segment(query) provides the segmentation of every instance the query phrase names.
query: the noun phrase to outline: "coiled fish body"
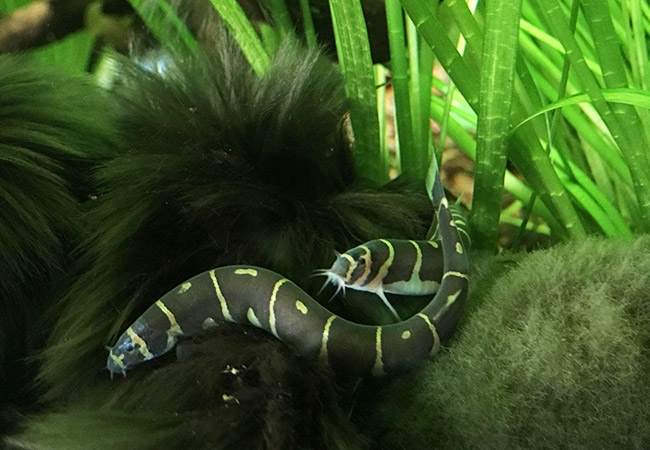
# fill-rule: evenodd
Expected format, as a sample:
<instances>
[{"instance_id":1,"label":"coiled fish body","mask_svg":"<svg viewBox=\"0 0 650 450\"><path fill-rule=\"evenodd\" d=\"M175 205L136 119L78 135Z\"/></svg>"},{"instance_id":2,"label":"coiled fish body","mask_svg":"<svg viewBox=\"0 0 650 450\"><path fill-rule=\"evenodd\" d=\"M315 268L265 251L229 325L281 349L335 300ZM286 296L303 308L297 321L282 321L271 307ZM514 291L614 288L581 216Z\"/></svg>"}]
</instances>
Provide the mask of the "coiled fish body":
<instances>
[{"instance_id":1,"label":"coiled fish body","mask_svg":"<svg viewBox=\"0 0 650 450\"><path fill-rule=\"evenodd\" d=\"M325 361L336 371L347 374L376 376L408 370L439 349L440 343L452 333L462 313L469 281L467 259L439 179L437 176L433 188L433 197L437 212L440 242L379 239L355 248L340 256L329 271L337 277L355 286L375 292L414 293L436 293L430 302L418 313L407 319L391 325L379 326L364 325L352 322L333 314L291 281L270 270L251 266L229 266L216 268L197 275L168 292L145 311L119 338L109 352L107 367L110 373L125 373L139 364L168 352L182 335L187 337L225 322L251 325L269 332L306 358L319 358Z\"/></svg>"}]
</instances>

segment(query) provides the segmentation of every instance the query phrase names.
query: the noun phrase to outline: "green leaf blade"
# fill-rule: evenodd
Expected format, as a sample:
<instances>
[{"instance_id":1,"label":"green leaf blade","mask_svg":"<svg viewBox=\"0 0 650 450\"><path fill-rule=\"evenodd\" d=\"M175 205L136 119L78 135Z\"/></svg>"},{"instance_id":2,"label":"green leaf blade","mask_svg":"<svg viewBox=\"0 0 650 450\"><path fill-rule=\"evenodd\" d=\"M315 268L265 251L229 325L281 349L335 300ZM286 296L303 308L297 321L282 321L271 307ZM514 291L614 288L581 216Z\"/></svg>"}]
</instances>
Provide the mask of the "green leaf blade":
<instances>
[{"instance_id":1,"label":"green leaf blade","mask_svg":"<svg viewBox=\"0 0 650 450\"><path fill-rule=\"evenodd\" d=\"M350 104L350 117L354 134L355 146L355 159L360 173L363 177L376 184L384 184L388 179L388 164L381 152L379 129L379 122L376 107L377 103L374 79L374 73L366 27L360 3L343 0L329 0L339 61L345 80L345 88Z\"/></svg>"},{"instance_id":2,"label":"green leaf blade","mask_svg":"<svg viewBox=\"0 0 650 450\"><path fill-rule=\"evenodd\" d=\"M226 24L228 28L239 45L256 74L260 76L269 69L271 62L262 42L255 30L236 0L210 0L210 2Z\"/></svg>"},{"instance_id":3,"label":"green leaf blade","mask_svg":"<svg viewBox=\"0 0 650 450\"><path fill-rule=\"evenodd\" d=\"M487 4L485 35L482 64L477 132L477 151L474 200L470 220L470 225L478 248L495 249L507 157L506 140L508 133L514 83L521 0L508 0L506 1L492 1Z\"/></svg>"}]
</instances>

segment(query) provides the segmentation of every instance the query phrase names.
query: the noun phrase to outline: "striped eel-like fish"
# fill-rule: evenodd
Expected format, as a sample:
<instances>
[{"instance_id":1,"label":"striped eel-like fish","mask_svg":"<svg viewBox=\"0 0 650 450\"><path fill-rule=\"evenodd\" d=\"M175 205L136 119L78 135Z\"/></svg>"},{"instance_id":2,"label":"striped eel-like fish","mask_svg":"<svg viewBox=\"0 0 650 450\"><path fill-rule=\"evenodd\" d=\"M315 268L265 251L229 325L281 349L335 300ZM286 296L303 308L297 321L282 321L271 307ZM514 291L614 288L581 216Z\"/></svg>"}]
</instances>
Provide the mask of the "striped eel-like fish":
<instances>
[{"instance_id":1,"label":"striped eel-like fish","mask_svg":"<svg viewBox=\"0 0 650 450\"><path fill-rule=\"evenodd\" d=\"M373 251L373 245L366 244L368 251L356 256L352 251L346 253L349 257L338 258L330 271L350 275L363 271L368 279L381 281L384 292L390 292L417 276L425 285L435 283L426 274L437 271L439 283L435 296L420 312L401 322L382 326L363 325L346 320L330 312L295 284L279 274L263 268L243 265L221 267L204 272L184 282L164 295L143 313L121 336L109 352L107 367L111 374L123 373L143 362L159 356L171 350L182 335L186 337L226 322L251 325L269 332L292 348L295 352L307 358L324 360L336 371L343 374L380 376L410 369L438 350L441 342L452 333L462 312L468 289L468 262L438 175L432 186L432 197L437 214L443 264L441 269L424 264L400 278L399 272L390 271L391 264L374 265L360 261ZM429 248L400 240L398 247L412 245L417 262L418 254L416 247L421 249L423 263ZM394 241L380 242L397 254Z\"/></svg>"},{"instance_id":2,"label":"striped eel-like fish","mask_svg":"<svg viewBox=\"0 0 650 450\"><path fill-rule=\"evenodd\" d=\"M372 240L338 255L332 267L328 269L316 271L316 275L328 276L322 289L330 282L337 287L333 297L341 290L350 289L372 292L379 296L397 320L401 319L386 297L385 293L404 295L427 295L437 293L443 273L444 256L439 242L440 236L436 229L428 240L378 239ZM454 225L461 238L461 249L470 244L466 221L458 206L450 204L450 211Z\"/></svg>"},{"instance_id":3,"label":"striped eel-like fish","mask_svg":"<svg viewBox=\"0 0 650 450\"><path fill-rule=\"evenodd\" d=\"M441 246L436 240L419 241L395 239L376 239L358 246L339 255L331 268L317 272L328 277L325 284L332 283L337 286L335 294L347 288L371 292L379 296L397 320L401 319L386 297L385 293L404 295L422 295L433 294L438 290L443 273L443 258Z\"/></svg>"}]
</instances>

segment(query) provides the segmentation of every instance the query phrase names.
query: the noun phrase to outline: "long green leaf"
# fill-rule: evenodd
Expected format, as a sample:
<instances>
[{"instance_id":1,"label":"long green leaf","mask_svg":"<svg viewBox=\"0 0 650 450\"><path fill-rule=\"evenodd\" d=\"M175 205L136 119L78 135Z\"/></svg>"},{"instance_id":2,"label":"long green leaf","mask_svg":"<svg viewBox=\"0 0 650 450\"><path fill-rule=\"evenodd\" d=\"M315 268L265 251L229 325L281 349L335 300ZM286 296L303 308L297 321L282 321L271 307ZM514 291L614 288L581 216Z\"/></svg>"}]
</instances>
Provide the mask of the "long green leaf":
<instances>
[{"instance_id":1,"label":"long green leaf","mask_svg":"<svg viewBox=\"0 0 650 450\"><path fill-rule=\"evenodd\" d=\"M590 97L594 105L616 141L630 169L641 214L641 220L635 224L639 230L646 230L650 228L650 177L648 173L648 159L640 147L633 145L628 134L627 130L615 115L615 111L605 100L597 80L586 64L579 45L570 30L566 23L567 20L560 6L556 0L533 0L543 15L553 33L562 43L571 61L572 66L586 92Z\"/></svg>"},{"instance_id":2,"label":"long green leaf","mask_svg":"<svg viewBox=\"0 0 650 450\"><path fill-rule=\"evenodd\" d=\"M196 40L189 30L170 5L166 0L157 0L153 2L146 0L128 0L131 5L154 35L161 45L178 50L182 48L189 53L195 53L198 49L198 44Z\"/></svg>"},{"instance_id":3,"label":"long green leaf","mask_svg":"<svg viewBox=\"0 0 650 450\"><path fill-rule=\"evenodd\" d=\"M432 118L439 123L443 122L444 115L448 116L446 119L448 135L460 146L470 158L475 159L476 151L476 142L473 138L473 133L467 130L462 126L458 122L452 115L447 114L446 105L443 100L436 97L432 97L431 108ZM504 186L505 190L524 203L528 203L533 195L531 189L509 171L505 171ZM549 224L554 228L561 228L554 216L543 203L538 201L533 204L532 212L543 218Z\"/></svg>"},{"instance_id":4,"label":"long green leaf","mask_svg":"<svg viewBox=\"0 0 650 450\"><path fill-rule=\"evenodd\" d=\"M387 82L386 69L383 65L377 64L374 67L375 82L378 87L376 92L377 96L377 105L380 142L380 151L384 160L389 161L390 155L389 156L390 150L388 145L386 115L386 84ZM397 157L391 166L395 168L398 173L400 171L399 160Z\"/></svg>"},{"instance_id":5,"label":"long green leaf","mask_svg":"<svg viewBox=\"0 0 650 450\"><path fill-rule=\"evenodd\" d=\"M479 79L476 73L464 60L448 37L446 31L436 17L434 5L429 1L415 0L401 0L402 5L415 25L418 31L431 48L446 71L470 105L477 111L479 91L478 87Z\"/></svg>"},{"instance_id":6,"label":"long green leaf","mask_svg":"<svg viewBox=\"0 0 650 450\"><path fill-rule=\"evenodd\" d=\"M515 165L560 221L549 222L558 238L562 238L568 234L583 235L584 230L574 209L544 150L539 144L539 137L530 129L524 127L516 137L509 156ZM445 30L433 13L433 8L430 3L416 0L401 0L403 6L424 38L431 47L443 66L471 107L478 112L478 88L479 82L477 74L465 61L457 51L454 44L447 38ZM518 99L513 105L513 118L518 121L528 116L525 104L532 102L527 93L536 91L534 87L527 84L517 92L527 95L527 100ZM477 33L480 28L470 22L474 21L472 14L462 14L466 18L463 27L469 48L482 40ZM530 77L524 77L525 73L520 74L528 84Z\"/></svg>"},{"instance_id":7,"label":"long green leaf","mask_svg":"<svg viewBox=\"0 0 650 450\"><path fill-rule=\"evenodd\" d=\"M316 34L310 7L309 4L309 0L299 0L306 42L309 48L316 48L317 46Z\"/></svg>"},{"instance_id":8,"label":"long green leaf","mask_svg":"<svg viewBox=\"0 0 650 450\"><path fill-rule=\"evenodd\" d=\"M350 104L350 115L355 141L355 158L360 174L365 178L377 184L382 184L388 180L388 162L382 156L380 147L379 126L373 68L366 27L360 2L345 0L329 0L339 61L345 80L345 88Z\"/></svg>"},{"instance_id":9,"label":"long green leaf","mask_svg":"<svg viewBox=\"0 0 650 450\"><path fill-rule=\"evenodd\" d=\"M626 21L624 25L630 24L631 28L627 42L629 42L627 55L630 62L631 70L632 87L644 89L650 89L650 63L648 60L648 48L646 40L648 32L644 28L644 23L649 24L643 19L642 6L647 2L639 0L632 0L628 2L623 2L621 6L629 8L630 22ZM637 111L641 120L645 134L645 141L650 142L650 111Z\"/></svg>"},{"instance_id":10,"label":"long green leaf","mask_svg":"<svg viewBox=\"0 0 650 450\"><path fill-rule=\"evenodd\" d=\"M643 108L650 109L650 92L645 90L626 88L621 88L617 89L602 89L601 93L603 97L607 102L612 103L626 104ZM573 105L577 105L581 103L593 103L592 97L585 93L578 93L551 103L537 111L532 115L517 124L512 128L511 133L513 133L526 123L535 118L550 111Z\"/></svg>"},{"instance_id":11,"label":"long green leaf","mask_svg":"<svg viewBox=\"0 0 650 450\"><path fill-rule=\"evenodd\" d=\"M294 27L292 21L289 11L285 2L285 0L269 0L268 2L273 20L273 24L279 31L281 35L287 35L291 33Z\"/></svg>"},{"instance_id":12,"label":"long green leaf","mask_svg":"<svg viewBox=\"0 0 650 450\"><path fill-rule=\"evenodd\" d=\"M263 74L270 68L270 60L269 56L265 50L261 40L250 22L236 0L210 0L210 2L226 24L228 28L239 45L254 71L259 75Z\"/></svg>"},{"instance_id":13,"label":"long green leaf","mask_svg":"<svg viewBox=\"0 0 650 450\"><path fill-rule=\"evenodd\" d=\"M628 87L627 67L620 49L620 45L610 15L609 9L605 3L600 1L583 0L582 4L587 22L592 32L596 54L602 67L604 84L609 88L619 88ZM623 125L622 129L628 133L628 143L634 142L636 148L649 148L650 139L648 135L650 129L643 126L642 117L644 117L646 126L650 123L650 118L645 110L640 111L629 105L622 103L616 103L611 105L617 121ZM632 39L629 45L633 46L636 39ZM634 134L630 134L627 130L635 130ZM650 176L646 179L650 182ZM650 161L646 159L646 164Z\"/></svg>"},{"instance_id":14,"label":"long green leaf","mask_svg":"<svg viewBox=\"0 0 650 450\"><path fill-rule=\"evenodd\" d=\"M595 185L590 178L573 163L568 161L568 169L576 181L574 182L569 175L565 172L567 168L562 163L558 161L558 174L569 191L577 201L585 210L598 224L606 235L613 236L618 236L630 240L633 236L631 231L617 210Z\"/></svg>"},{"instance_id":15,"label":"long green leaf","mask_svg":"<svg viewBox=\"0 0 650 450\"><path fill-rule=\"evenodd\" d=\"M614 142L606 130L600 130L596 123L587 117L576 107L564 107L562 112L565 120L580 134L580 139L590 145L609 166L623 180L631 186L632 182L628 167L622 159ZM536 86L549 99L557 99L557 90L547 79L543 77L535 67L531 67ZM519 121L512 129L517 129L534 115L541 115L549 111L544 109L555 104L555 101L537 109L527 117ZM526 36L520 36L520 40L524 45L526 56L530 56L529 47L532 43ZM548 73L553 71L553 81L560 76L559 71L549 70L547 64L541 64L540 70L544 70ZM586 153L590 151L585 148Z\"/></svg>"},{"instance_id":16,"label":"long green leaf","mask_svg":"<svg viewBox=\"0 0 650 450\"><path fill-rule=\"evenodd\" d=\"M466 48L463 55L466 62L473 68L479 69L480 65L481 53L483 46L483 31L477 22L466 0L448 0L441 4L441 8L447 8L451 11L458 26L466 42Z\"/></svg>"},{"instance_id":17,"label":"long green leaf","mask_svg":"<svg viewBox=\"0 0 650 450\"><path fill-rule=\"evenodd\" d=\"M470 225L478 248L489 249L496 248L496 244L507 155L506 143L514 83L521 0L488 1L486 14L485 37L482 60L477 135L477 154L475 170L475 186L473 203L470 218Z\"/></svg>"},{"instance_id":18,"label":"long green leaf","mask_svg":"<svg viewBox=\"0 0 650 450\"><path fill-rule=\"evenodd\" d=\"M417 164L422 168L426 167L430 155L428 149L433 146L430 116L430 103L434 55L430 48L419 34L413 22L407 16L407 36L409 55L409 70L410 74L409 81L410 102L414 141Z\"/></svg>"},{"instance_id":19,"label":"long green leaf","mask_svg":"<svg viewBox=\"0 0 650 450\"><path fill-rule=\"evenodd\" d=\"M556 236L560 238L570 235L582 236L585 232L580 219L570 200L568 193L558 177L548 157L548 151L541 146L540 139L547 138L552 129L546 121L533 121L531 126L524 127L518 131L509 152L510 159L544 203L553 211L558 220L562 225L561 229L551 222L549 222ZM516 95L513 100L511 122L517 122L526 117L530 111L540 108L546 101L541 94L536 84L529 67L525 62L523 54L517 59L516 68L515 91ZM562 64L562 60L558 59L558 64Z\"/></svg>"},{"instance_id":20,"label":"long green leaf","mask_svg":"<svg viewBox=\"0 0 650 450\"><path fill-rule=\"evenodd\" d=\"M402 173L405 173L417 179L420 175L424 175L424 170L419 174L420 169L425 169L426 157L423 164L418 158L418 148L416 148L413 132L413 118L411 114L411 101L410 97L408 59L405 48L405 38L404 19L399 0L385 0L386 15L390 53L391 74L393 87L393 95L395 106L395 121L398 151Z\"/></svg>"}]
</instances>

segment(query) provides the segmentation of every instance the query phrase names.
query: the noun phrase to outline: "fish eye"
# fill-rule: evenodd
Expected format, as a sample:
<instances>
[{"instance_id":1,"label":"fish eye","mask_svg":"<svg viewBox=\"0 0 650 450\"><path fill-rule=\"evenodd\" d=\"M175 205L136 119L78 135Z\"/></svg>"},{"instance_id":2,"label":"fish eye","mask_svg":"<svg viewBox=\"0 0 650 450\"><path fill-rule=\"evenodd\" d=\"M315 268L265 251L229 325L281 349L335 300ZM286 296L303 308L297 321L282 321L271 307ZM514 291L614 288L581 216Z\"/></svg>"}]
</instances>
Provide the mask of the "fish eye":
<instances>
[{"instance_id":1,"label":"fish eye","mask_svg":"<svg viewBox=\"0 0 650 450\"><path fill-rule=\"evenodd\" d=\"M367 258L365 257L361 257L358 262L359 265L364 266L367 264Z\"/></svg>"},{"instance_id":2,"label":"fish eye","mask_svg":"<svg viewBox=\"0 0 650 450\"><path fill-rule=\"evenodd\" d=\"M129 343L127 344L125 344L123 348L125 349L123 350L130 353L134 350L134 348L133 344Z\"/></svg>"}]
</instances>

